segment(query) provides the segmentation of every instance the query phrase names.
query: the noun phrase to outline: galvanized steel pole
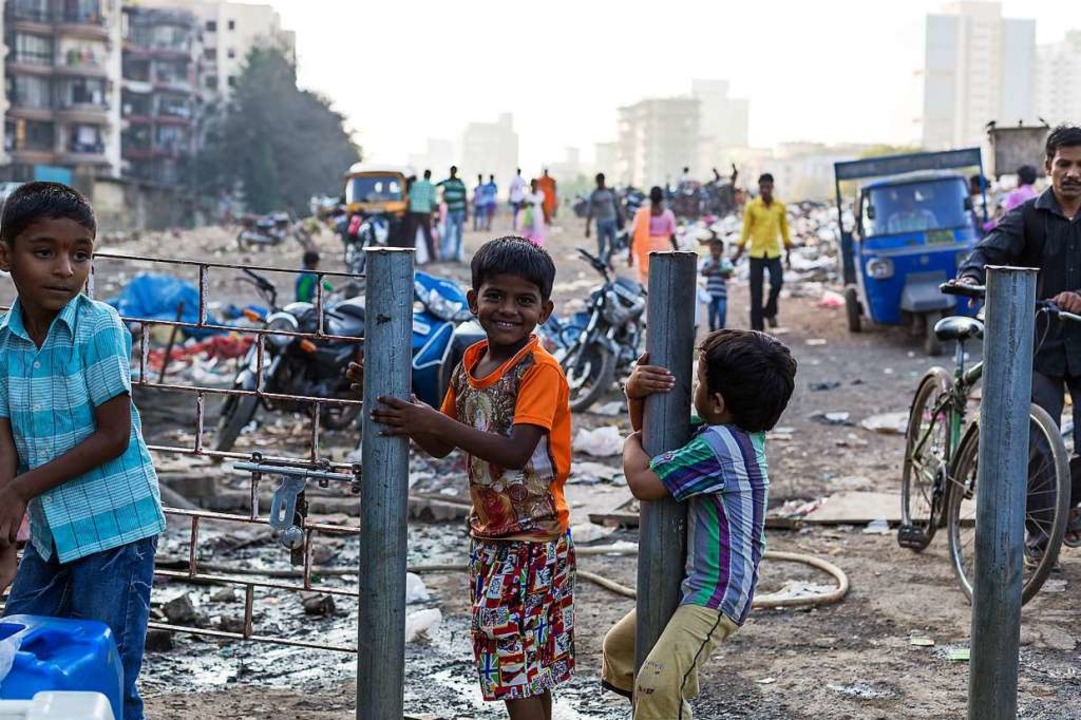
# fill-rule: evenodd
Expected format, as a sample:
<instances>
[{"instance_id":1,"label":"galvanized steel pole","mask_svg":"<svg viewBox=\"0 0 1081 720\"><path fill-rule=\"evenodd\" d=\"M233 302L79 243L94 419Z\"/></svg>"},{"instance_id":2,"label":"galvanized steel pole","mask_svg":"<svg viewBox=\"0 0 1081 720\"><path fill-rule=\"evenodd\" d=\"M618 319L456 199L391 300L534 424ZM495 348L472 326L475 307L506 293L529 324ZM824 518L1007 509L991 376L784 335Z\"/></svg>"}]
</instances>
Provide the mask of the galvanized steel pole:
<instances>
[{"instance_id":1,"label":"galvanized steel pole","mask_svg":"<svg viewBox=\"0 0 1081 720\"><path fill-rule=\"evenodd\" d=\"M403 717L405 635L405 592L407 559L408 439L382 437L369 415L377 397L409 398L411 391L410 367L413 289L413 250L381 248L368 250L366 289L365 359L362 454L363 472L360 499L360 537L357 696L356 717L360 720Z\"/></svg>"},{"instance_id":2,"label":"galvanized steel pole","mask_svg":"<svg viewBox=\"0 0 1081 720\"><path fill-rule=\"evenodd\" d=\"M1030 402L1036 277L1036 269L1004 267L987 267L987 280L983 386L980 416L975 551L975 577L972 608L968 720L1011 720L1016 719L1025 514L1030 434L1029 412Z\"/></svg>"},{"instance_id":3,"label":"galvanized steel pole","mask_svg":"<svg viewBox=\"0 0 1081 720\"><path fill-rule=\"evenodd\" d=\"M647 328L647 348L650 364L666 367L675 375L676 383L671 393L652 395L646 399L643 432L643 445L650 457L678 448L687 442L690 432L696 291L697 255L690 252L650 253ZM642 501L640 515L637 593L636 650L635 669L640 668L678 606L686 552L686 506L669 498L659 501Z\"/></svg>"}]
</instances>

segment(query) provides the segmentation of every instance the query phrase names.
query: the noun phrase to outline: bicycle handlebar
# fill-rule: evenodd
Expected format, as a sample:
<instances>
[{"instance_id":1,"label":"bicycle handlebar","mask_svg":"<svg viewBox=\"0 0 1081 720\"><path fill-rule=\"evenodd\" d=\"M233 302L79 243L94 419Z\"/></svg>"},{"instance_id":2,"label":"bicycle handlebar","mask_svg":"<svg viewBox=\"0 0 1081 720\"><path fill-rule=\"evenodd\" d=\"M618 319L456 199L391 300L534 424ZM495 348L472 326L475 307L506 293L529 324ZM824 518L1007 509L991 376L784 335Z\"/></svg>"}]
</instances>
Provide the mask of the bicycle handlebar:
<instances>
[{"instance_id":1,"label":"bicycle handlebar","mask_svg":"<svg viewBox=\"0 0 1081 720\"><path fill-rule=\"evenodd\" d=\"M983 300L986 295L986 286L963 283L943 283L938 287L943 294L959 296ZM1081 322L1081 315L1076 314L1061 310L1057 304L1049 299L1036 302L1036 312L1044 312L1052 316L1074 322Z\"/></svg>"}]
</instances>

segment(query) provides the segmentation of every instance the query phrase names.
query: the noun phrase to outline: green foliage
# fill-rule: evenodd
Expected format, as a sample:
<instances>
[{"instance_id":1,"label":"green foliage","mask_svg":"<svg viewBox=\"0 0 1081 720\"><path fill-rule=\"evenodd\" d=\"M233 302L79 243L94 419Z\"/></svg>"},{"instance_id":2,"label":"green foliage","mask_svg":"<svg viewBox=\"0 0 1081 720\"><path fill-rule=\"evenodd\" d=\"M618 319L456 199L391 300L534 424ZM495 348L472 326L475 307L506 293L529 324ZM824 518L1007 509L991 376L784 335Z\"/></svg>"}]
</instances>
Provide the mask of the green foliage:
<instances>
[{"instance_id":1,"label":"green foliage","mask_svg":"<svg viewBox=\"0 0 1081 720\"><path fill-rule=\"evenodd\" d=\"M307 213L309 198L314 194L340 195L342 188L342 178L349 166L360 159L360 148L354 143L345 127L343 116L333 110L328 100L315 93L297 89L295 68L278 48L256 47L248 56L244 71L238 78L228 105L218 111L209 108L204 126L204 149L198 154L199 193L213 197L223 189L241 187L248 210L261 213L284 209L302 215Z\"/></svg>"}]
</instances>

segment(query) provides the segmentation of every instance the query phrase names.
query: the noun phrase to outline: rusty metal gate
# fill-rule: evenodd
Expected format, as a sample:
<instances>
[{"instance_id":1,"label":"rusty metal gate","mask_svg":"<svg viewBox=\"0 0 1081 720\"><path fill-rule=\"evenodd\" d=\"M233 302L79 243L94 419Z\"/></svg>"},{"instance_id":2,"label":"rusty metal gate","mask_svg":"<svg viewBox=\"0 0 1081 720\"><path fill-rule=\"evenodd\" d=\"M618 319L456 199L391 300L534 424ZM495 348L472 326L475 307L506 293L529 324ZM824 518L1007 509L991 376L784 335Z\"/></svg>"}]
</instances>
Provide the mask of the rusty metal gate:
<instances>
[{"instance_id":1,"label":"rusty metal gate","mask_svg":"<svg viewBox=\"0 0 1081 720\"><path fill-rule=\"evenodd\" d=\"M310 479L325 487L333 483L347 486L355 493L359 491L360 467L349 462L333 462L321 448L321 418L327 405L359 405L359 401L300 396L267 392L262 381L268 335L285 335L313 343L324 341L362 342L362 338L330 335L324 326L325 278L362 283L363 276L317 270L315 303L319 326L314 334L259 327L238 327L210 320L211 290L220 276L248 271L293 277L302 270L128 256L98 252L87 290L91 298L107 274L101 268L110 263L121 263L144 272L190 273L198 289L198 319L185 321L179 310L175 320L123 317L133 329L132 388L155 389L186 394L195 401L195 433L192 442L149 445L152 452L235 461L234 469L247 473L247 513L165 507L172 533L177 522L188 525L187 561L164 568L161 555L155 574L174 583L211 584L237 588L243 592L243 627L227 629L151 621L150 628L228 639L356 653L356 646L288 637L259 629L254 620L254 610L261 597L268 594L313 591L333 596L358 597L357 588L327 583L313 573L313 550L320 538L349 537L359 535L359 522L353 517L349 525L308 522L304 490ZM306 456L268 453L219 452L205 446L208 421L207 398L256 396L261 402L306 406L307 440L311 447ZM163 361L169 363L171 347L179 332L219 331L252 338L257 386L251 391L200 382L169 382L164 367L156 380L151 377L151 334L155 327L166 327L170 338ZM200 532L207 526L253 526L269 528L279 539L296 570L241 574L206 563L200 552ZM260 505L260 490L269 480L278 482L267 514Z\"/></svg>"}]
</instances>

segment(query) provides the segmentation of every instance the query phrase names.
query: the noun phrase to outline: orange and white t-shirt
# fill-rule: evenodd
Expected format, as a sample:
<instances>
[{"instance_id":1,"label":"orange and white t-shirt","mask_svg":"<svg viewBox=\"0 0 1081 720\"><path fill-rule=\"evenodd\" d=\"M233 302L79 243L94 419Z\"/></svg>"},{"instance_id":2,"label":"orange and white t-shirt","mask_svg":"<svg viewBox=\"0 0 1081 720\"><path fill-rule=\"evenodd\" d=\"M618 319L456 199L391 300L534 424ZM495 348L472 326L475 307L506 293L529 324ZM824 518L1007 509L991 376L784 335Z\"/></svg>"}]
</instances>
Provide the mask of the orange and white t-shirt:
<instances>
[{"instance_id":1,"label":"orange and white t-shirt","mask_svg":"<svg viewBox=\"0 0 1081 720\"><path fill-rule=\"evenodd\" d=\"M569 528L569 511L564 495L564 486L570 473L571 455L571 424L567 381L559 364L538 342L535 335L522 350L484 378L475 378L472 372L488 346L486 341L470 346L456 369L441 409L444 414L479 430L509 437L515 424L536 425L546 430L528 463L522 470L508 470L476 457L468 456L470 491L473 508L470 517L471 535L483 539L549 541L563 534Z\"/></svg>"}]
</instances>

